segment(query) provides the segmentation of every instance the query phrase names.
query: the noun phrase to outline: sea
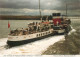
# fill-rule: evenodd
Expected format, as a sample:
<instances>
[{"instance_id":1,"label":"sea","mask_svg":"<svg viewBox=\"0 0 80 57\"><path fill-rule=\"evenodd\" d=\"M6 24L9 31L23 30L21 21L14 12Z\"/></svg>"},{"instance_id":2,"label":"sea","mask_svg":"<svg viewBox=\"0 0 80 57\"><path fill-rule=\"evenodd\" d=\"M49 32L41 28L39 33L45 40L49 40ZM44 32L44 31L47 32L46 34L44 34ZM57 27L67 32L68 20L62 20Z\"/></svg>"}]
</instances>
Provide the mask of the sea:
<instances>
[{"instance_id":1,"label":"sea","mask_svg":"<svg viewBox=\"0 0 80 57\"><path fill-rule=\"evenodd\" d=\"M0 38L7 38L10 31L11 30L18 29L21 28L19 29L23 28L27 28L28 24L34 22L41 22L38 20L0 20ZM8 21L10 25L10 28L8 28Z\"/></svg>"},{"instance_id":2,"label":"sea","mask_svg":"<svg viewBox=\"0 0 80 57\"><path fill-rule=\"evenodd\" d=\"M0 20L0 39L3 38L7 38L10 31L11 30L17 29L20 28L27 28L28 24L34 22L40 22L40 20ZM75 18L71 17L73 18L70 17L72 23L70 24L75 28L76 28L80 26L80 16L79 18L73 17ZM8 21L10 24L10 28L8 28ZM50 21L51 21L51 20L50 19Z\"/></svg>"}]
</instances>

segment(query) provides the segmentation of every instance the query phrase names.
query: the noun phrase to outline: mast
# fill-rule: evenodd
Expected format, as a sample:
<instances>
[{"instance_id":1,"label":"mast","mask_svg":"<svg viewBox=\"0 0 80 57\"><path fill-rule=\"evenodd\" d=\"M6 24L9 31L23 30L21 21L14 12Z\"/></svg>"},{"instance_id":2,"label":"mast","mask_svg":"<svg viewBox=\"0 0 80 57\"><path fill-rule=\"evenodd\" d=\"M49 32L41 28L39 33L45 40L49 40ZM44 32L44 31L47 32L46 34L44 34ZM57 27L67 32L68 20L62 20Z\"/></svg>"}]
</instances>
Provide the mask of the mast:
<instances>
[{"instance_id":1,"label":"mast","mask_svg":"<svg viewBox=\"0 0 80 57\"><path fill-rule=\"evenodd\" d=\"M42 23L42 21L41 11L40 6L40 0L39 1L39 7L40 19Z\"/></svg>"},{"instance_id":2,"label":"mast","mask_svg":"<svg viewBox=\"0 0 80 57\"><path fill-rule=\"evenodd\" d=\"M40 0L39 1L39 10L40 16L41 18L41 13L40 4Z\"/></svg>"},{"instance_id":3,"label":"mast","mask_svg":"<svg viewBox=\"0 0 80 57\"><path fill-rule=\"evenodd\" d=\"M66 4L66 19L67 17L67 2Z\"/></svg>"},{"instance_id":4,"label":"mast","mask_svg":"<svg viewBox=\"0 0 80 57\"><path fill-rule=\"evenodd\" d=\"M47 15L46 21L48 21L48 17Z\"/></svg>"}]
</instances>

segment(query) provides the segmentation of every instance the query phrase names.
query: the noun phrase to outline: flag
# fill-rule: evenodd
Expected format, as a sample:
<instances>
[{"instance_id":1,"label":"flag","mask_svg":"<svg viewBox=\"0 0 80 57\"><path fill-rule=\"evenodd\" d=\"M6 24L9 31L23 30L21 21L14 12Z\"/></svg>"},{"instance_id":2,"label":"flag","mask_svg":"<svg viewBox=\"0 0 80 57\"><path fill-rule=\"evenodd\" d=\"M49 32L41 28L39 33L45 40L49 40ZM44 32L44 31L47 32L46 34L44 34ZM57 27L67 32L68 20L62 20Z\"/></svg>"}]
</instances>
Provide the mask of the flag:
<instances>
[{"instance_id":1,"label":"flag","mask_svg":"<svg viewBox=\"0 0 80 57\"><path fill-rule=\"evenodd\" d=\"M8 28L10 28L10 24L8 20Z\"/></svg>"}]
</instances>

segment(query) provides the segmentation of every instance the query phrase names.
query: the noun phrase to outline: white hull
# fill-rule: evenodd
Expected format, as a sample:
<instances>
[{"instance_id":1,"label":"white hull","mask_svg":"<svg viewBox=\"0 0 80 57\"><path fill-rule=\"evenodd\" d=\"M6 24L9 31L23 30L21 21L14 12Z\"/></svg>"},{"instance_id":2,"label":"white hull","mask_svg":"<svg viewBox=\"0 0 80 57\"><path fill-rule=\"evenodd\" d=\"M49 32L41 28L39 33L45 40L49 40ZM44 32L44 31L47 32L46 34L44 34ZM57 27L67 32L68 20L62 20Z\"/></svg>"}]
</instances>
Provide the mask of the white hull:
<instances>
[{"instance_id":1,"label":"white hull","mask_svg":"<svg viewBox=\"0 0 80 57\"><path fill-rule=\"evenodd\" d=\"M8 35L8 41L20 41L27 40L40 37L53 33L53 29L50 29L50 30L42 32L34 33L35 34L30 34L18 36L14 36Z\"/></svg>"}]
</instances>

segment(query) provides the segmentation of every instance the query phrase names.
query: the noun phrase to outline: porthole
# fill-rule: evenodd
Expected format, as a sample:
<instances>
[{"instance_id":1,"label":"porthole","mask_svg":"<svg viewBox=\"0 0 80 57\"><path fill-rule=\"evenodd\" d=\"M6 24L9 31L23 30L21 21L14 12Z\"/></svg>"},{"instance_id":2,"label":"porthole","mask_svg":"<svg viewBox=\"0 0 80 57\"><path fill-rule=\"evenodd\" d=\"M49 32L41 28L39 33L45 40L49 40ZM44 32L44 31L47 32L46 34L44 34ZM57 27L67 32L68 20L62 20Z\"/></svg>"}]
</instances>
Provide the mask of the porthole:
<instances>
[{"instance_id":1,"label":"porthole","mask_svg":"<svg viewBox=\"0 0 80 57\"><path fill-rule=\"evenodd\" d=\"M39 36L40 38L40 33Z\"/></svg>"},{"instance_id":2,"label":"porthole","mask_svg":"<svg viewBox=\"0 0 80 57\"><path fill-rule=\"evenodd\" d=\"M41 35L42 37L42 32Z\"/></svg>"},{"instance_id":3,"label":"porthole","mask_svg":"<svg viewBox=\"0 0 80 57\"><path fill-rule=\"evenodd\" d=\"M38 38L38 33L37 36Z\"/></svg>"},{"instance_id":4,"label":"porthole","mask_svg":"<svg viewBox=\"0 0 80 57\"><path fill-rule=\"evenodd\" d=\"M47 36L47 31L46 34Z\"/></svg>"}]
</instances>

